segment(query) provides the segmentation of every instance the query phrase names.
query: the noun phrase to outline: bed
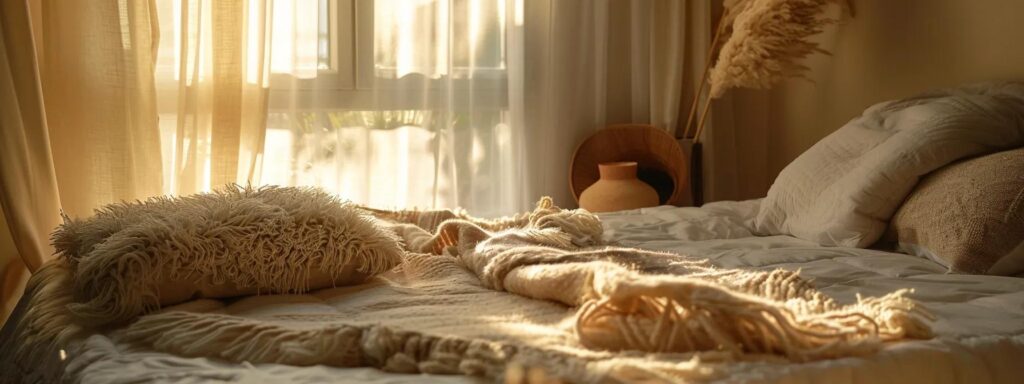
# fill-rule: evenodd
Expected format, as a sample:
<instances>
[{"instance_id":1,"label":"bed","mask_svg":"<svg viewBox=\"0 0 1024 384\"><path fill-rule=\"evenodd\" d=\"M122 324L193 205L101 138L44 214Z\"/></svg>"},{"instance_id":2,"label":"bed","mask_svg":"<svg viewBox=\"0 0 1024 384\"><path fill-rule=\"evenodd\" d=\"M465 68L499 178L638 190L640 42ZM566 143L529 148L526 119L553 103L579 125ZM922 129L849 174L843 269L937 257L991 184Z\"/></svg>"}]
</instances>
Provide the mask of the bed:
<instances>
[{"instance_id":1,"label":"bed","mask_svg":"<svg viewBox=\"0 0 1024 384\"><path fill-rule=\"evenodd\" d=\"M31 359L22 359L17 324L62 313L62 306L25 297L4 328L0 343L16 346L0 351L4 381L133 382L482 382L498 380L537 383L552 379L576 382L657 382L1012 383L1024 376L1024 277L949 272L952 267L931 255L915 256L878 242L888 227L900 227L903 206L913 205L918 179L957 160L1024 147L1024 85L987 86L943 92L876 106L787 167L765 199L710 203L698 208L665 206L596 215L584 211L562 210L543 198L535 211L504 221L477 220L453 211L427 225L404 213L376 212L378 219L398 222L390 227L406 249L401 261L362 283L295 294L250 295L233 298L204 298L131 313L122 322L89 329L60 348L49 344ZM39 334L63 337L66 329L53 327ZM263 192L240 189L231 195L246 198ZM628 314L617 317L600 311L608 309ZM988 163L1005 164L1005 159L986 157ZM942 185L928 178L921 185ZM941 109L968 110L958 115ZM1007 178L1017 183L1023 172Z\"/></svg>"},{"instance_id":2,"label":"bed","mask_svg":"<svg viewBox=\"0 0 1024 384\"><path fill-rule=\"evenodd\" d=\"M923 382L934 383L1009 383L1019 381L1024 360L1024 278L949 274L947 268L927 259L879 250L822 246L789 236L753 237L751 224L760 200L710 203L700 208L660 207L601 215L609 239L631 246L706 257L722 267L798 270L823 291L843 302L855 301L855 295L879 296L898 288L914 288L913 296L937 317L933 325L935 339L895 343L870 356L807 363L751 362L733 363L718 380L772 382L895 383ZM478 381L464 376L394 374L371 368L295 367L275 364L233 364L205 358L184 358L165 353L140 350L114 342L105 335L93 335L71 351L65 368L73 382L284 382L389 383L428 380L432 382L473 382ZM363 287L331 289L304 295L258 296L225 303L211 301L193 302L165 310L187 310L229 314L253 319L302 317L324 321L381 305L376 302L357 302L360 290L384 287L373 283ZM452 310L425 306L420 321L428 324L435 311ZM433 331L446 332L446 324L431 324Z\"/></svg>"}]
</instances>

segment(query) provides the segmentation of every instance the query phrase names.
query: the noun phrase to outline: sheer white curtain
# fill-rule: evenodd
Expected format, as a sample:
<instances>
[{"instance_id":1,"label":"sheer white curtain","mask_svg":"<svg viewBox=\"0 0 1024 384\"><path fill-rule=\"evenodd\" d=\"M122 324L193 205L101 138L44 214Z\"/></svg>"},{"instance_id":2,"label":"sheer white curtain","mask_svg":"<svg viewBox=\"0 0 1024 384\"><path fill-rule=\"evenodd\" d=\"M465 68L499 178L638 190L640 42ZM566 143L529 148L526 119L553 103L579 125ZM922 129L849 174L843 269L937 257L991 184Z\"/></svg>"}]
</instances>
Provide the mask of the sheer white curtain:
<instances>
[{"instance_id":1,"label":"sheer white curtain","mask_svg":"<svg viewBox=\"0 0 1024 384\"><path fill-rule=\"evenodd\" d=\"M0 232L0 322L4 321L21 295L29 271L37 268L51 251L48 242L49 230L59 222L59 202L46 128L41 86L27 2L0 2L0 210L3 214Z\"/></svg>"},{"instance_id":2,"label":"sheer white curtain","mask_svg":"<svg viewBox=\"0 0 1024 384\"><path fill-rule=\"evenodd\" d=\"M525 177L522 206L540 194L550 194L562 207L575 205L567 182L571 156L575 148L585 137L610 124L627 123L651 124L673 133L678 122L685 79L696 78L694 61L699 62L706 45L692 44L688 28L694 20L708 17L689 1L657 0L526 0L521 57L522 77L513 87L511 97L523 103L518 111L513 107L513 116L521 116L521 122L515 125Z\"/></svg>"},{"instance_id":3,"label":"sheer white curtain","mask_svg":"<svg viewBox=\"0 0 1024 384\"><path fill-rule=\"evenodd\" d=\"M229 183L258 184L263 150L271 55L271 20L276 9L272 0L214 1L184 0L155 0L160 37L159 44L150 47L157 53L153 66L156 110L160 125L150 128L160 135L162 166L155 174L161 175L161 193L179 195L200 192ZM282 28L280 35L290 33ZM279 1L281 5L291 1Z\"/></svg>"},{"instance_id":4,"label":"sheer white curtain","mask_svg":"<svg viewBox=\"0 0 1024 384\"><path fill-rule=\"evenodd\" d=\"M520 208L511 204L516 194L508 93L509 50L508 27L514 20L516 1L485 0L397 0L353 1L339 0L302 3L282 13L275 2L271 92L261 184L316 185L356 202L379 207L464 207L480 215L507 213ZM277 39L283 24L296 30L286 42ZM307 70L286 72L278 66Z\"/></svg>"}]
</instances>

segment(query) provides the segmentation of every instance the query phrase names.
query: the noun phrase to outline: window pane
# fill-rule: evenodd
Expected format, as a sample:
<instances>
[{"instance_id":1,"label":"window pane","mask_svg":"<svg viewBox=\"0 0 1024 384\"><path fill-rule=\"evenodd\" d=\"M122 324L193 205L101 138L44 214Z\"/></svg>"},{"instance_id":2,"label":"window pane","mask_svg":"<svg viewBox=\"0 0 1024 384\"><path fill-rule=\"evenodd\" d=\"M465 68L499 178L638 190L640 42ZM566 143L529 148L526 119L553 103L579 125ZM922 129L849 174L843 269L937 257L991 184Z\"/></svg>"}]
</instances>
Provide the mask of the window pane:
<instances>
[{"instance_id":1,"label":"window pane","mask_svg":"<svg viewBox=\"0 0 1024 384\"><path fill-rule=\"evenodd\" d=\"M489 0L458 0L452 2L452 22L453 66L457 68L465 67L496 68L504 68L504 8L503 1Z\"/></svg>"},{"instance_id":2,"label":"window pane","mask_svg":"<svg viewBox=\"0 0 1024 384\"><path fill-rule=\"evenodd\" d=\"M454 78L467 78L483 72L505 69L505 0L375 0L374 5L374 65L377 77L397 78L414 73L434 78L448 75Z\"/></svg>"},{"instance_id":3,"label":"window pane","mask_svg":"<svg viewBox=\"0 0 1024 384\"><path fill-rule=\"evenodd\" d=\"M294 0L273 2L272 31L271 72L291 75L302 78L314 78L319 70L337 70L334 48L337 44L331 14L337 10L337 2L333 0ZM199 26L211 17L210 3L193 0L158 0L156 4L161 38L158 50L155 69L158 81L178 81L180 76L182 41L182 31L187 27L188 39L194 43L211 37L198 37L197 33L210 34L210 25ZM261 43L260 29L255 25L262 16L261 3L253 1L247 4L248 17L246 35L250 50L255 50L257 45ZM200 79L205 75L206 68L200 68Z\"/></svg>"},{"instance_id":4,"label":"window pane","mask_svg":"<svg viewBox=\"0 0 1024 384\"><path fill-rule=\"evenodd\" d=\"M329 52L323 45L330 45L329 41L325 44L320 39L329 39L330 34L322 31L329 31L331 27L319 25L323 23L329 23L330 17L320 17L321 10L324 6L324 0L297 0L293 1L277 1L273 2L271 64L271 73L278 73L289 74L301 78L315 78L321 64L325 62L330 63Z\"/></svg>"},{"instance_id":5,"label":"window pane","mask_svg":"<svg viewBox=\"0 0 1024 384\"><path fill-rule=\"evenodd\" d=\"M329 0L319 0L318 19L318 70L333 70L333 66L331 53L334 42L331 37L332 35L331 31L334 26L330 25L332 7Z\"/></svg>"}]
</instances>

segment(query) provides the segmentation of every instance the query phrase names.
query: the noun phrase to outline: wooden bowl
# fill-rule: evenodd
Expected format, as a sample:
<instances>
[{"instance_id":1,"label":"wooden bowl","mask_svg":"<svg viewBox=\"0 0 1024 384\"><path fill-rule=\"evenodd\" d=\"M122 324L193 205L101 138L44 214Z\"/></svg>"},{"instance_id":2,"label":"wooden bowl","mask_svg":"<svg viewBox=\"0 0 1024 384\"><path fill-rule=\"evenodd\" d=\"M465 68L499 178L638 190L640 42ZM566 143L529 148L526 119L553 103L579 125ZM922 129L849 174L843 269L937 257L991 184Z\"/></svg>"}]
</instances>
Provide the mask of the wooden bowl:
<instances>
[{"instance_id":1,"label":"wooden bowl","mask_svg":"<svg viewBox=\"0 0 1024 384\"><path fill-rule=\"evenodd\" d=\"M580 194L599 179L598 163L632 161L638 162L638 178L650 185L658 192L660 205L680 205L684 201L688 179L688 166L686 157L675 138L667 132L648 125L612 125L590 136L579 145L574 153L570 168L570 187L578 203Z\"/></svg>"}]
</instances>

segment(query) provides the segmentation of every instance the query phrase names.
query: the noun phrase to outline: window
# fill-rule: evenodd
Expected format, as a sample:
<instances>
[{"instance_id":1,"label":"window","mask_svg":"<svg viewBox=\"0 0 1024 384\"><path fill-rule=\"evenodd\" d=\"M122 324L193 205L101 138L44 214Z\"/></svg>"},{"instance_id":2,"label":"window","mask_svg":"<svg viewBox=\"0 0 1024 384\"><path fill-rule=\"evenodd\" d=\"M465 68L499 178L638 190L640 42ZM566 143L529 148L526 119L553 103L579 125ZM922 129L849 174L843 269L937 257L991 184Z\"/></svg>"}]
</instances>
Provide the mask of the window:
<instances>
[{"instance_id":1,"label":"window","mask_svg":"<svg viewBox=\"0 0 1024 384\"><path fill-rule=\"evenodd\" d=\"M420 74L431 78L450 77L454 79L477 77L503 78L505 68L505 5L502 1L442 0L375 0L373 10L373 35L374 45L373 66L375 77L389 79L400 78L409 74ZM369 20L368 16L364 14L360 20Z\"/></svg>"},{"instance_id":2,"label":"window","mask_svg":"<svg viewBox=\"0 0 1024 384\"><path fill-rule=\"evenodd\" d=\"M357 202L384 207L415 206L421 207L467 205L466 196L503 193L495 179L499 165L508 165L507 152L512 138L507 123L507 85L506 0L298 0L271 2L268 114L260 183L284 185L316 185ZM157 89L165 154L174 154L178 92L198 85L191 78L181 81L180 76L197 76L200 83L210 67L209 18L212 1L162 0L158 2L162 36L157 65ZM201 48L189 62L197 62L199 71L181 71L182 52L197 52L193 49L182 49L182 42L198 39ZM198 158L209 158L203 142L210 138L200 133L195 143ZM246 8L250 21L263 18L262 9ZM250 36L262 36L257 23L243 25ZM250 39L246 52L259 52L259 38ZM182 25L188 25L188 35L183 36Z\"/></svg>"},{"instance_id":3,"label":"window","mask_svg":"<svg viewBox=\"0 0 1024 384\"><path fill-rule=\"evenodd\" d=\"M376 109L399 110L422 107L422 97L411 100L407 93L413 89L430 92L426 98L454 96L458 100L472 97L478 105L502 108L506 105L506 71L505 0L308 0L292 2L275 2L271 86L271 109L290 109L298 106L320 109L370 110ZM302 27L296 20L318 19L318 24ZM312 75L310 69L314 62L317 70ZM277 33L283 30L296 32L288 34ZM315 61L311 50L316 46Z\"/></svg>"},{"instance_id":4,"label":"window","mask_svg":"<svg viewBox=\"0 0 1024 384\"><path fill-rule=\"evenodd\" d=\"M332 64L328 69L321 66L315 79L300 79L286 73L272 76L270 110L262 183L289 185L316 185L362 204L387 208L469 205L476 195L478 200L494 200L484 196L504 193L496 179L499 166L508 165L500 146L508 147L511 140L507 119L505 0L334 0L327 3L331 17L319 36L328 54L321 50L322 61L329 57Z\"/></svg>"}]
</instances>

